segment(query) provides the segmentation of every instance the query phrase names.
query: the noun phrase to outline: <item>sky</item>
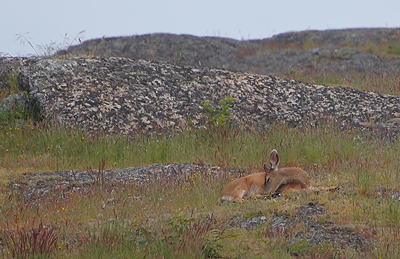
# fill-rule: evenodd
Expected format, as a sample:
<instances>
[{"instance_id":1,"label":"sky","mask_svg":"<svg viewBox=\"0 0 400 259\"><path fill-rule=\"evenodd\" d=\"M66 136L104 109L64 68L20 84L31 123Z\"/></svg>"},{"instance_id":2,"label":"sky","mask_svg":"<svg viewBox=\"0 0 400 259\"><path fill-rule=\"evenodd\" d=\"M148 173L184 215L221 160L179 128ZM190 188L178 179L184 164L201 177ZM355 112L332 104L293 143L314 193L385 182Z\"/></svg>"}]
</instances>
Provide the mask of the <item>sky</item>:
<instances>
[{"instance_id":1,"label":"sky","mask_svg":"<svg viewBox=\"0 0 400 259\"><path fill-rule=\"evenodd\" d=\"M128 36L155 33L191 34L197 36L209 36L224 37L242 40L268 38L281 33L294 31L357 28L400 28L400 0L261 0L203 0L199 1L183 0L112 0L2 0L0 12L0 56L28 56L45 54L53 49L64 49L71 45L77 45L81 41L105 37Z\"/></svg>"}]
</instances>

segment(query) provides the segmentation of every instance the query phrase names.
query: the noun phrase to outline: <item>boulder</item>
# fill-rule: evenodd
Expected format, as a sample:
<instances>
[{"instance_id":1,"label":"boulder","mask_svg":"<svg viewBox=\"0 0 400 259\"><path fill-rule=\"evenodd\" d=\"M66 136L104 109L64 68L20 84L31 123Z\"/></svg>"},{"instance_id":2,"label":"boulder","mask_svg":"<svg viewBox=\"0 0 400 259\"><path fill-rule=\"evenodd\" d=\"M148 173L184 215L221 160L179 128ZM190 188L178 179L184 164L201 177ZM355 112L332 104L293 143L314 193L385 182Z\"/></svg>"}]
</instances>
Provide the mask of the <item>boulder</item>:
<instances>
[{"instance_id":1,"label":"boulder","mask_svg":"<svg viewBox=\"0 0 400 259\"><path fill-rule=\"evenodd\" d=\"M156 131L174 127L185 127L188 123L200 127L205 120L204 114L208 112L203 105L206 102L214 104L217 111L222 109L219 102L230 96L235 100L230 107L230 118L233 123L264 128L274 122L281 122L295 127L305 125L317 125L322 120L327 120L345 127L370 127L382 124L391 125L390 130L397 129L400 116L400 97L343 87L336 87L307 84L279 77L232 72L224 70L173 65L168 63L115 57L109 58L71 58L43 59L33 64L21 72L19 76L20 82L23 87L37 103L45 120L66 125L80 125L91 133L121 134L134 136L137 131Z\"/></svg>"}]
</instances>

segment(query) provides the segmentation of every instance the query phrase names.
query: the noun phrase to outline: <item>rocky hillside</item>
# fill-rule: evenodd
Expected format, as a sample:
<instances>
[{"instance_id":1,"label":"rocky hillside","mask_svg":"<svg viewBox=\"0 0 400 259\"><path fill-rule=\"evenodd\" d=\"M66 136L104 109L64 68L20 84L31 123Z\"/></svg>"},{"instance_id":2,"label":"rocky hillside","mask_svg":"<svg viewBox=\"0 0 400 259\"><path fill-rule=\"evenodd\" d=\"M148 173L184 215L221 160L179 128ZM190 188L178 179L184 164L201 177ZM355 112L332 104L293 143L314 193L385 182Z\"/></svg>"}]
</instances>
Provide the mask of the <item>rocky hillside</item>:
<instances>
[{"instance_id":1,"label":"rocky hillside","mask_svg":"<svg viewBox=\"0 0 400 259\"><path fill-rule=\"evenodd\" d=\"M231 39L212 37L198 37L187 35L155 34L128 37L106 38L90 40L76 46L72 46L65 51L61 51L57 55L80 56L125 57L136 59L155 60L166 61L173 64L186 65L224 69L236 71L270 75L286 73L294 69L318 72L317 71L344 74L350 74L354 72L381 71L397 73L400 67L400 29L385 29L360 29L290 32L277 35L270 38L259 40L246 40L240 41Z\"/></svg>"},{"instance_id":2,"label":"rocky hillside","mask_svg":"<svg viewBox=\"0 0 400 259\"><path fill-rule=\"evenodd\" d=\"M232 122L263 128L274 122L286 123L292 126L315 125L324 120L350 127L362 127L383 128L389 132L396 131L400 118L400 97L358 90L350 88L312 85L273 76L257 75L214 69L185 66L178 66L163 62L127 59L113 56L112 58L78 58L19 60L20 64L26 66L19 74L19 83L28 94L30 102L36 105L44 120L69 125L80 125L92 133L103 132L110 134L134 135L138 131L145 130L156 131L172 127L183 127L189 124L199 126L204 123L205 115L208 111L204 104L214 107L217 111L222 109L220 101L230 97L235 100L230 105Z\"/></svg>"}]
</instances>

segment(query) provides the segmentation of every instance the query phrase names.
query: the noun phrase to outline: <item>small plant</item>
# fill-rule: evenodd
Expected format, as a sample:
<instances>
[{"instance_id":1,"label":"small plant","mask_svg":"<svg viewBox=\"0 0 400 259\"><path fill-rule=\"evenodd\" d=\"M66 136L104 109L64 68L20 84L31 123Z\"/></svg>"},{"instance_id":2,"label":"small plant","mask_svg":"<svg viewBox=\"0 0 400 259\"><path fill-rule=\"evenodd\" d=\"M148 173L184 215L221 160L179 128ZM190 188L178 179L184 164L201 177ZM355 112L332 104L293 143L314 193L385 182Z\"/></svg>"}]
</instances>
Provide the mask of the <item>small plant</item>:
<instances>
[{"instance_id":1,"label":"small plant","mask_svg":"<svg viewBox=\"0 0 400 259\"><path fill-rule=\"evenodd\" d=\"M215 126L220 125L226 125L229 120L230 114L230 110L232 103L236 100L230 96L228 96L222 100L218 101L220 108L216 108L217 105L213 102L209 101L204 101L202 105L206 111L207 112L203 115L208 118L211 123Z\"/></svg>"},{"instance_id":2,"label":"small plant","mask_svg":"<svg viewBox=\"0 0 400 259\"><path fill-rule=\"evenodd\" d=\"M347 51L343 51L339 53L338 53L336 57L339 59L349 59L351 56L351 52Z\"/></svg>"}]
</instances>

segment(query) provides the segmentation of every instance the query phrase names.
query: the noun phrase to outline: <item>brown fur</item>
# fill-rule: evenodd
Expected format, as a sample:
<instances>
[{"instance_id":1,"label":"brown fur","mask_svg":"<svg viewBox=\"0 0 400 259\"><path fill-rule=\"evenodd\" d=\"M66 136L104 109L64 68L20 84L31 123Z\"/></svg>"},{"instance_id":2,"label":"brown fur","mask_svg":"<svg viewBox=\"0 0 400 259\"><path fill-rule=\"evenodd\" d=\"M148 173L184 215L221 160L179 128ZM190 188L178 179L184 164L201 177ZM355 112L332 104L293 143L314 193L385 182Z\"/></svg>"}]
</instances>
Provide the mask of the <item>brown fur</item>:
<instances>
[{"instance_id":1,"label":"brown fur","mask_svg":"<svg viewBox=\"0 0 400 259\"><path fill-rule=\"evenodd\" d=\"M247 176L235 180L231 182L223 189L219 198L219 202L227 201L231 201L238 202L243 200L241 199L256 197L263 194L266 180L266 172L260 172L258 173L254 173Z\"/></svg>"},{"instance_id":2,"label":"brown fur","mask_svg":"<svg viewBox=\"0 0 400 259\"><path fill-rule=\"evenodd\" d=\"M313 187L313 182L309 180L309 175L302 169L290 167L282 168L278 168L278 166L280 161L278 153L275 149L271 151L270 158L270 165L264 164L264 172L254 173L244 177L235 180L226 185L222 191L219 200L220 203L227 201L239 202L246 199L262 196L264 194L269 194L295 192L303 189L316 191L323 190L332 190L337 188L335 187Z\"/></svg>"},{"instance_id":3,"label":"brown fur","mask_svg":"<svg viewBox=\"0 0 400 259\"><path fill-rule=\"evenodd\" d=\"M271 151L270 158L270 165L264 164L264 169L267 175L266 179L265 192L267 194L273 194L277 192L281 193L298 191L303 189L317 191L333 190L337 190L337 187L332 186L330 187L313 187L314 183L311 181L309 176L307 172L301 169L292 167L278 168L280 160L278 153L275 149Z\"/></svg>"}]
</instances>

